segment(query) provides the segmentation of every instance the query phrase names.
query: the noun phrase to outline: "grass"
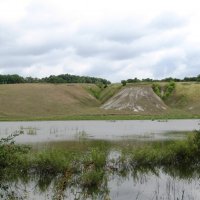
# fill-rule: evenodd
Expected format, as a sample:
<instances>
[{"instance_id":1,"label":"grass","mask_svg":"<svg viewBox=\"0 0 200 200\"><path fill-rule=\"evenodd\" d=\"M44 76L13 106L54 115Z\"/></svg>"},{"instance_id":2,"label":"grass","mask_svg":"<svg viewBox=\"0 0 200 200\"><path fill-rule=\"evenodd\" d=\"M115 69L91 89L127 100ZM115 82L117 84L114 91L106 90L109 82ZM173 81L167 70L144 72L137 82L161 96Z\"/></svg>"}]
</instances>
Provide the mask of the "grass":
<instances>
[{"instance_id":1,"label":"grass","mask_svg":"<svg viewBox=\"0 0 200 200\"><path fill-rule=\"evenodd\" d=\"M89 169L102 170L106 165L107 161L108 152L114 148L122 152L122 158L130 159L130 163L135 163L135 165L153 165L151 166L164 165L193 164L200 163L200 131L196 131L195 133L191 133L186 140L161 142L144 143L141 145L137 146L129 144L130 145L117 145L117 143L98 141L94 142L90 141L79 141L79 143L74 150L74 144L70 147L64 149L54 148L48 148L43 150L37 151L29 151L29 148L26 146L21 146L13 144L12 138L7 140L3 139L1 141L0 148L1 168L16 168L15 164L23 166L25 162L25 167L29 166L37 171L46 172L63 172L75 166L80 169L77 171L86 171Z\"/></svg>"},{"instance_id":2,"label":"grass","mask_svg":"<svg viewBox=\"0 0 200 200\"><path fill-rule=\"evenodd\" d=\"M102 90L95 85L89 84L28 84L0 85L0 121L20 121L43 120L117 120L150 119L177 119L200 118L200 104L199 100L200 96L200 84L190 83L177 83L175 91L173 93L165 102L168 106L167 112L161 113L135 113L128 111L105 110L100 108L101 105L122 88L121 84L112 84ZM139 86L144 85L148 86L148 84L127 84L127 87ZM92 90L98 93L97 98L94 97L95 95L87 91Z\"/></svg>"},{"instance_id":3,"label":"grass","mask_svg":"<svg viewBox=\"0 0 200 200\"><path fill-rule=\"evenodd\" d=\"M131 147L124 149L122 158L126 157L126 161L128 157L129 162L132 167L165 167L176 166L174 167L181 166L198 166L200 163L200 131L196 131L195 133L188 136L187 140L175 141L169 141L164 143L153 143L150 145L145 145L136 149Z\"/></svg>"},{"instance_id":4,"label":"grass","mask_svg":"<svg viewBox=\"0 0 200 200\"><path fill-rule=\"evenodd\" d=\"M184 111L194 115L200 113L200 100L199 102L200 96L200 84L198 83L177 83L176 86L175 90L172 94L165 102L167 105L173 109L175 108L180 110L183 112L185 112Z\"/></svg>"},{"instance_id":5,"label":"grass","mask_svg":"<svg viewBox=\"0 0 200 200\"><path fill-rule=\"evenodd\" d=\"M86 90L98 100L99 100L101 104L105 102L115 94L122 88L122 85L120 84L111 84L109 85L105 88L99 88L98 86L94 85L85 85Z\"/></svg>"},{"instance_id":6,"label":"grass","mask_svg":"<svg viewBox=\"0 0 200 200\"><path fill-rule=\"evenodd\" d=\"M92 112L92 110L96 111L100 103L93 97L89 95L82 85L78 84L17 84L12 85L0 85L0 117L5 118L20 118L27 117L33 118L39 116L43 118L52 116L75 115L83 114Z\"/></svg>"},{"instance_id":7,"label":"grass","mask_svg":"<svg viewBox=\"0 0 200 200\"><path fill-rule=\"evenodd\" d=\"M35 116L24 116L20 117L18 116L6 117L2 117L1 116L0 121L47 121L66 120L159 120L178 119L200 119L200 114L193 114L182 112L179 111L181 110L171 110L171 111L165 114L159 115L151 115L125 114L106 114L82 115L70 115L64 116L66 115L60 116L45 116L41 117Z\"/></svg>"}]
</instances>

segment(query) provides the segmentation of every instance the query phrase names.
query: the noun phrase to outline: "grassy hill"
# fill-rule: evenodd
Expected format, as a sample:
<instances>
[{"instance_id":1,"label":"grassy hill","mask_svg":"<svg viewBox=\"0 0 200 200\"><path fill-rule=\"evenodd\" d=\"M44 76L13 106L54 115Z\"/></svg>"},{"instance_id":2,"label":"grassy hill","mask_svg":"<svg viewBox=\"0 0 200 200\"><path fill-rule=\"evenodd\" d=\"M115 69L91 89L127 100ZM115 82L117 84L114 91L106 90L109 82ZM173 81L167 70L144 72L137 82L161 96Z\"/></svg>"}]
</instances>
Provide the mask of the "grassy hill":
<instances>
[{"instance_id":1,"label":"grassy hill","mask_svg":"<svg viewBox=\"0 0 200 200\"><path fill-rule=\"evenodd\" d=\"M165 102L169 107L178 111L181 112L193 114L200 115L200 83L177 83L176 86L175 90L172 94Z\"/></svg>"},{"instance_id":2,"label":"grassy hill","mask_svg":"<svg viewBox=\"0 0 200 200\"><path fill-rule=\"evenodd\" d=\"M10 85L0 85L0 117L3 118L12 117L10 118L23 117L33 118L36 117L47 117L54 116L88 114L91 112L97 112L97 109L100 104L99 101L87 92L82 85L76 84L14 84Z\"/></svg>"},{"instance_id":3,"label":"grassy hill","mask_svg":"<svg viewBox=\"0 0 200 200\"><path fill-rule=\"evenodd\" d=\"M172 95L163 103L166 105L166 110L160 112L159 110L155 112L152 108L155 98L153 93L150 99L153 98L149 104L152 107L146 112L141 111L137 112L127 109L105 109L101 107L115 95L119 95L125 89L131 87L144 87L144 92L138 92L139 95L144 95L145 91L145 87L151 87L150 83L141 85L135 84L130 84L126 87L122 87L121 84L112 84L105 88L100 88L93 84L37 84L14 84L0 85L0 120L20 120L43 119L87 119L87 115L91 119L129 119L142 118L140 119L155 117L153 116L162 117L192 117L196 115L200 116L200 84L192 83L177 83L176 88ZM140 96L139 102L142 103L141 107L146 108L149 93L148 93L144 102ZM134 98L136 98L137 94L130 94L130 97L136 95ZM124 99L120 102L123 103Z\"/></svg>"}]
</instances>

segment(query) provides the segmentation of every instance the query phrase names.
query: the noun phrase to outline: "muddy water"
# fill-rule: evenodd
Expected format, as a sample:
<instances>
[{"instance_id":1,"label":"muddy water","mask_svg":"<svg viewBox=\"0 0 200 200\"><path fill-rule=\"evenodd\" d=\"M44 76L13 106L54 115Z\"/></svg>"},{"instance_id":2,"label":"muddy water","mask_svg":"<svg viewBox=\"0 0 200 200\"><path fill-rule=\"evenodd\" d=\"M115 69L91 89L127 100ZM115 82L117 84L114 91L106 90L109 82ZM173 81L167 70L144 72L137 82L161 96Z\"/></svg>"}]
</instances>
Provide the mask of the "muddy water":
<instances>
[{"instance_id":1,"label":"muddy water","mask_svg":"<svg viewBox=\"0 0 200 200\"><path fill-rule=\"evenodd\" d=\"M200 184L199 178L187 179L181 179L177 177L173 177L165 173L160 171L158 175L152 174L154 173L141 174L136 178L130 175L125 178L115 178L109 182L110 194L111 199L120 200L127 199L138 199L143 200L150 199L154 200L161 199L171 200L184 199L190 200L195 199L195 200L200 199Z\"/></svg>"},{"instance_id":2,"label":"muddy water","mask_svg":"<svg viewBox=\"0 0 200 200\"><path fill-rule=\"evenodd\" d=\"M170 139L176 139L182 135L178 134L166 134L172 132L183 132L196 130L200 129L200 120L175 120L161 121L139 120L109 121L44 121L22 122L0 122L0 137L4 137L16 132L16 131L20 131L24 133L20 136L16 138L16 142L21 143L33 143L55 141L59 141L76 140L82 137L93 139L113 140L130 139L149 139L153 140Z\"/></svg>"},{"instance_id":3,"label":"muddy water","mask_svg":"<svg viewBox=\"0 0 200 200\"><path fill-rule=\"evenodd\" d=\"M0 137L7 136L19 130L24 133L15 139L19 143L30 143L35 144L39 143L42 145L48 143L55 147L63 145L68 149L70 141L80 140L82 138L91 139L91 143L101 139L110 141L113 140L119 143L125 140L132 140L137 142L144 141L150 141L171 139L174 140L186 137L184 132L200 129L200 120L179 120L157 121L152 121L148 120L140 121L72 121L18 122L0 122ZM165 169L137 170L133 169L124 173L111 173L107 170L100 186L94 190L85 190L79 185L71 187L70 185L64 189L62 199L93 199L132 200L140 200L200 200L200 170L196 169L187 169L187 165L182 169ZM56 189L57 185L58 177L41 176L19 177L15 174L12 179L5 182L5 185L9 185L10 191L14 191L18 196L28 200L39 200L56 199L57 193ZM113 159L117 159L119 153L111 154Z\"/></svg>"},{"instance_id":4,"label":"muddy water","mask_svg":"<svg viewBox=\"0 0 200 200\"><path fill-rule=\"evenodd\" d=\"M27 180L23 182L18 180L14 183L10 184L10 191L17 191L17 195L23 199L32 200L63 199L70 200L78 199L83 200L91 200L95 199L100 200L200 200L200 182L199 175L194 173L191 177L187 177L181 178L177 171L175 172L167 173L162 170L157 171L151 172L142 171L144 172L133 172L124 177L115 175L106 175L107 179L102 181L101 186L94 190L90 190L81 188L73 187L66 187L64 192L62 194L62 198L57 198L59 191L56 190L56 184L55 180L45 180L45 177L41 178L37 178L27 181Z\"/></svg>"}]
</instances>

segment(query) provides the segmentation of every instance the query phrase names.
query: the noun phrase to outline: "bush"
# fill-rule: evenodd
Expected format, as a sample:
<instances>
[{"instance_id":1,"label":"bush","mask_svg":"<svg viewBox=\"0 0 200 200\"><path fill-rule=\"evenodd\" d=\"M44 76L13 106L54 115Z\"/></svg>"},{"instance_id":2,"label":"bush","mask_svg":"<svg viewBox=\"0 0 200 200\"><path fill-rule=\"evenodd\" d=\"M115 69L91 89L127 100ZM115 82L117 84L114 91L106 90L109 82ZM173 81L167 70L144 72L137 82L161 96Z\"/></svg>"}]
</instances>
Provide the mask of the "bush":
<instances>
[{"instance_id":1,"label":"bush","mask_svg":"<svg viewBox=\"0 0 200 200\"><path fill-rule=\"evenodd\" d=\"M124 80L121 81L122 86L126 86L127 82Z\"/></svg>"},{"instance_id":2,"label":"bush","mask_svg":"<svg viewBox=\"0 0 200 200\"><path fill-rule=\"evenodd\" d=\"M23 145L16 145L14 142L14 138L22 133L17 133L12 135L11 135L6 138L4 138L0 139L0 168L13 167L14 167L19 164L20 165L21 165L20 160L21 162L21 156L29 152L30 148L30 147Z\"/></svg>"},{"instance_id":3,"label":"bush","mask_svg":"<svg viewBox=\"0 0 200 200\"><path fill-rule=\"evenodd\" d=\"M153 83L152 88L155 93L161 98L164 100L166 100L172 93L175 89L175 85L176 86L174 81L170 81L166 86L165 84L162 88L161 85L157 83Z\"/></svg>"}]
</instances>

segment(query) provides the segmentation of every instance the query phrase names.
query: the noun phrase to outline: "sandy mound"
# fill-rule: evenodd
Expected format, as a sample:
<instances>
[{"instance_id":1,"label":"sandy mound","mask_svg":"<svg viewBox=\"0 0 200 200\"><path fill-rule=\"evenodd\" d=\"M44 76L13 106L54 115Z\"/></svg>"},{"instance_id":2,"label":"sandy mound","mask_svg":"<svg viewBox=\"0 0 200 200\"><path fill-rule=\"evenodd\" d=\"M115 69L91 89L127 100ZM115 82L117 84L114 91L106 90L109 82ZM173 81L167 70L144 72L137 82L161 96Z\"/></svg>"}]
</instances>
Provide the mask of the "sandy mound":
<instances>
[{"instance_id":1,"label":"sandy mound","mask_svg":"<svg viewBox=\"0 0 200 200\"><path fill-rule=\"evenodd\" d=\"M111 98L104 104L100 107L107 110L109 109L118 110L127 110L135 112L157 112L162 111L167 109L166 105L163 102L153 91L151 87L147 86L137 86L133 87L128 87L123 89Z\"/></svg>"}]
</instances>

